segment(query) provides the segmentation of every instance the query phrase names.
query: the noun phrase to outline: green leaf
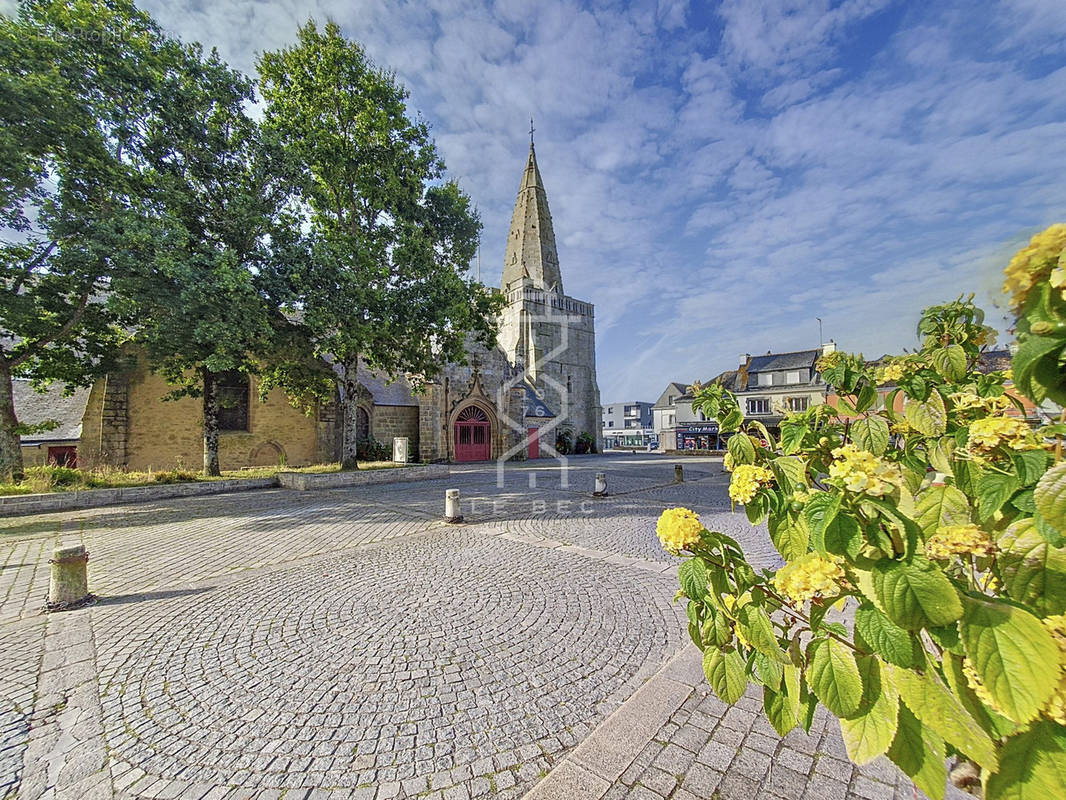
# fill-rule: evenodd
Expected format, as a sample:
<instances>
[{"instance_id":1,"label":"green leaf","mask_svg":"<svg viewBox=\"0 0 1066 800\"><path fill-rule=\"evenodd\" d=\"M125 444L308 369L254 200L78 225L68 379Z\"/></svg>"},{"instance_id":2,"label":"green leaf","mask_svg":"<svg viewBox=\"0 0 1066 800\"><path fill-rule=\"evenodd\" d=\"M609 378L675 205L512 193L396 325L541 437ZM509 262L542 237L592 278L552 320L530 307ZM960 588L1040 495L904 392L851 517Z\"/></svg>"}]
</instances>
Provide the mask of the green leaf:
<instances>
[{"instance_id":1,"label":"green leaf","mask_svg":"<svg viewBox=\"0 0 1066 800\"><path fill-rule=\"evenodd\" d=\"M851 434L855 443L862 448L878 456L883 455L887 449L890 438L890 430L887 422L882 416L873 415L856 420L851 427Z\"/></svg>"},{"instance_id":2,"label":"green leaf","mask_svg":"<svg viewBox=\"0 0 1066 800\"><path fill-rule=\"evenodd\" d=\"M876 657L866 656L857 659L863 686L863 698L859 709L854 715L840 719L841 730L849 758L857 764L865 764L886 752L894 739L897 727L899 698L896 690L881 679L881 665Z\"/></svg>"},{"instance_id":3,"label":"green leaf","mask_svg":"<svg viewBox=\"0 0 1066 800\"><path fill-rule=\"evenodd\" d=\"M979 511L979 517L982 522L991 518L995 512L999 510L1021 486L1016 475L986 472L979 479L977 489L977 496Z\"/></svg>"},{"instance_id":4,"label":"green leaf","mask_svg":"<svg viewBox=\"0 0 1066 800\"><path fill-rule=\"evenodd\" d=\"M967 598L965 613L960 624L960 634L967 654L981 680L1002 712L1019 724L1032 720L1049 699L1059 680L1059 650L1047 629L1036 617L1021 609L1004 603Z\"/></svg>"},{"instance_id":5,"label":"green leaf","mask_svg":"<svg viewBox=\"0 0 1066 800\"><path fill-rule=\"evenodd\" d=\"M970 509L967 497L956 487L946 486L930 486L918 495L916 521L927 539L933 535L938 527L970 523Z\"/></svg>"},{"instance_id":6,"label":"green leaf","mask_svg":"<svg viewBox=\"0 0 1066 800\"><path fill-rule=\"evenodd\" d=\"M944 652L942 659L942 666L947 685L971 716L994 740L1008 736L1018 729L1016 725L984 704L969 685L963 670L963 656L952 652Z\"/></svg>"},{"instance_id":7,"label":"green leaf","mask_svg":"<svg viewBox=\"0 0 1066 800\"><path fill-rule=\"evenodd\" d=\"M1055 465L1044 474L1037 484L1034 493L1034 500L1037 509L1045 521L1060 531L1066 532L1066 461Z\"/></svg>"},{"instance_id":8,"label":"green leaf","mask_svg":"<svg viewBox=\"0 0 1066 800\"><path fill-rule=\"evenodd\" d=\"M777 550L786 561L793 561L808 552L809 536L809 530L806 520L802 516L792 521L787 515L782 515L780 519L771 519L768 528L771 540Z\"/></svg>"},{"instance_id":9,"label":"green leaf","mask_svg":"<svg viewBox=\"0 0 1066 800\"><path fill-rule=\"evenodd\" d=\"M806 480L806 463L798 457L782 456L771 461L771 466L778 483L786 494L790 494L794 491L805 489L807 485Z\"/></svg>"},{"instance_id":10,"label":"green leaf","mask_svg":"<svg viewBox=\"0 0 1066 800\"><path fill-rule=\"evenodd\" d=\"M928 668L925 673L886 664L887 682L892 684L898 691L903 702L923 724L982 767L993 770L997 767L998 759L995 745L989 735L966 710L960 701L941 681L934 670Z\"/></svg>"},{"instance_id":11,"label":"green leaf","mask_svg":"<svg viewBox=\"0 0 1066 800\"><path fill-rule=\"evenodd\" d=\"M946 436L939 439L928 451L929 460L934 469L949 476L954 476L955 468L952 462L955 446L954 438L950 436Z\"/></svg>"},{"instance_id":12,"label":"green leaf","mask_svg":"<svg viewBox=\"0 0 1066 800\"><path fill-rule=\"evenodd\" d=\"M863 687L858 667L852 650L834 638L815 639L809 646L808 651L809 656L808 679L811 688L823 704L834 714L839 717L846 717L855 713L859 708L863 695Z\"/></svg>"},{"instance_id":13,"label":"green leaf","mask_svg":"<svg viewBox=\"0 0 1066 800\"><path fill-rule=\"evenodd\" d=\"M1043 616L1066 613L1066 549L1054 547L1037 531L1035 522L1031 517L1013 522L997 541L998 554L996 561L996 569L1011 599L1026 604Z\"/></svg>"},{"instance_id":14,"label":"green leaf","mask_svg":"<svg viewBox=\"0 0 1066 800\"><path fill-rule=\"evenodd\" d=\"M953 463L955 480L955 485L966 494L972 497L976 496L978 491L977 487L980 479L984 473L979 467L971 462L959 460Z\"/></svg>"},{"instance_id":15,"label":"green leaf","mask_svg":"<svg viewBox=\"0 0 1066 800\"><path fill-rule=\"evenodd\" d=\"M759 652L781 663L787 663L787 658L776 637L770 618L761 607L748 603L737 610L738 625L745 639Z\"/></svg>"},{"instance_id":16,"label":"green leaf","mask_svg":"<svg viewBox=\"0 0 1066 800\"><path fill-rule=\"evenodd\" d=\"M840 555L846 555L852 558L858 557L862 549L864 542L861 529L857 520L848 514L842 512L835 515L823 530L821 546L816 545L816 549Z\"/></svg>"},{"instance_id":17,"label":"green leaf","mask_svg":"<svg viewBox=\"0 0 1066 800\"><path fill-rule=\"evenodd\" d=\"M1066 729L1049 721L1041 721L1027 730L1007 740L1002 751L1002 766L998 772L989 776L986 785L986 800L1048 800L1066 797Z\"/></svg>"},{"instance_id":18,"label":"green leaf","mask_svg":"<svg viewBox=\"0 0 1066 800\"><path fill-rule=\"evenodd\" d=\"M803 512L809 528L812 546L823 555L828 555L824 543L824 532L826 525L834 519L840 508L841 502L841 496L832 492L819 492L812 495L805 505Z\"/></svg>"},{"instance_id":19,"label":"green leaf","mask_svg":"<svg viewBox=\"0 0 1066 800\"><path fill-rule=\"evenodd\" d=\"M1049 454L1042 450L1027 450L1029 451L1016 452L1012 454L1012 460L1014 464L1016 473L1022 486L1028 486L1038 482L1045 473L1048 464Z\"/></svg>"},{"instance_id":20,"label":"green leaf","mask_svg":"<svg viewBox=\"0 0 1066 800\"><path fill-rule=\"evenodd\" d=\"M733 641L733 630L729 618L723 613L712 608L706 608L707 618L701 631L701 645L721 648Z\"/></svg>"},{"instance_id":21,"label":"green leaf","mask_svg":"<svg viewBox=\"0 0 1066 800\"><path fill-rule=\"evenodd\" d=\"M744 694L747 684L744 662L737 651L731 650L724 652L717 649L709 648L704 652L703 665L704 672L710 685L718 697L724 702L729 705L736 703Z\"/></svg>"},{"instance_id":22,"label":"green leaf","mask_svg":"<svg viewBox=\"0 0 1066 800\"><path fill-rule=\"evenodd\" d=\"M693 600L702 600L706 597L709 580L707 565L702 558L697 556L683 560L678 570L679 583L686 596Z\"/></svg>"},{"instance_id":23,"label":"green leaf","mask_svg":"<svg viewBox=\"0 0 1066 800\"><path fill-rule=\"evenodd\" d=\"M779 736L784 736L798 725L800 711L798 697L793 698L784 693L764 687L763 696L763 706L767 718Z\"/></svg>"},{"instance_id":24,"label":"green leaf","mask_svg":"<svg viewBox=\"0 0 1066 800\"><path fill-rule=\"evenodd\" d=\"M884 558L875 564L872 570L873 583L878 598L887 616L900 627L910 630L946 625L962 616L963 609L956 589L938 568L924 559L915 558L907 563Z\"/></svg>"},{"instance_id":25,"label":"green leaf","mask_svg":"<svg viewBox=\"0 0 1066 800\"><path fill-rule=\"evenodd\" d=\"M960 381L966 376L967 361L965 352L960 345L953 344L946 347L933 350L930 355L934 367L944 380L950 382Z\"/></svg>"},{"instance_id":26,"label":"green leaf","mask_svg":"<svg viewBox=\"0 0 1066 800\"><path fill-rule=\"evenodd\" d=\"M783 675L783 667L780 662L755 650L751 655L751 661L755 667L758 679L764 686L775 691L779 691Z\"/></svg>"},{"instance_id":27,"label":"green leaf","mask_svg":"<svg viewBox=\"0 0 1066 800\"><path fill-rule=\"evenodd\" d=\"M897 732L887 755L906 774L913 780L916 786L932 800L943 800L946 788L947 774L943 741L936 734L921 723L903 704L899 708Z\"/></svg>"},{"instance_id":28,"label":"green leaf","mask_svg":"<svg viewBox=\"0 0 1066 800\"><path fill-rule=\"evenodd\" d=\"M807 434L811 431L810 426L805 423L795 422L786 419L781 422L780 427L780 441L783 453L789 455L797 452L801 449L804 437Z\"/></svg>"},{"instance_id":29,"label":"green leaf","mask_svg":"<svg viewBox=\"0 0 1066 800\"><path fill-rule=\"evenodd\" d=\"M855 631L858 638L872 649L886 661L905 668L921 666L920 645L913 634L897 626L872 604L863 602L855 612Z\"/></svg>"},{"instance_id":30,"label":"green leaf","mask_svg":"<svg viewBox=\"0 0 1066 800\"><path fill-rule=\"evenodd\" d=\"M927 436L939 436L944 434L946 430L947 415L945 405L942 397L936 390L932 390L926 400L918 401L908 398L904 408L904 415L907 422L917 431Z\"/></svg>"},{"instance_id":31,"label":"green leaf","mask_svg":"<svg viewBox=\"0 0 1066 800\"><path fill-rule=\"evenodd\" d=\"M1019 390L1037 403L1041 403L1048 394L1046 387L1042 385L1041 378L1046 362L1056 363L1058 359L1058 352L1062 346L1062 341L1053 337L1030 335L1024 338L1012 359L1012 366L1014 381Z\"/></svg>"},{"instance_id":32,"label":"green leaf","mask_svg":"<svg viewBox=\"0 0 1066 800\"><path fill-rule=\"evenodd\" d=\"M741 432L735 434L728 439L727 445L727 449L732 458L735 465L752 464L755 459L755 449L753 443L747 434Z\"/></svg>"}]
</instances>

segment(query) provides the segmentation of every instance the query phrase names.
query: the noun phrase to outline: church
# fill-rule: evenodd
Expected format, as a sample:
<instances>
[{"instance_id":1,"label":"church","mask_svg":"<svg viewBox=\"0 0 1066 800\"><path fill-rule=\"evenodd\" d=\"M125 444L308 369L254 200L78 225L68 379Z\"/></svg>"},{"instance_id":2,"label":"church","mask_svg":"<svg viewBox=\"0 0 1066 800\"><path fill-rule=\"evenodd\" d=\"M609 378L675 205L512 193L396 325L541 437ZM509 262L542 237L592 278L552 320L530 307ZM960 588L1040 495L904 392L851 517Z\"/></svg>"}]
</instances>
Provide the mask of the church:
<instances>
[{"instance_id":1,"label":"church","mask_svg":"<svg viewBox=\"0 0 1066 800\"><path fill-rule=\"evenodd\" d=\"M593 304L565 295L551 215L532 137L508 233L501 287L506 303L499 320L496 347L470 344L466 365L450 364L421 393L415 394L402 375L393 380L367 369L361 370L357 413L360 439L390 447L394 437L407 437L411 453L424 462L464 462L545 457L554 454L557 437L565 432L575 442L580 436L600 450L600 403L596 372ZM64 439L52 441L45 433L22 441L26 464L56 462L134 470L165 470L180 465L195 468L202 462L201 414L199 399L162 400L170 388L144 365L100 379L73 404L55 384L45 396L36 395L26 382L15 381L15 407L22 423L58 420ZM338 402L319 405L310 416L292 407L279 390L258 402L254 376L228 375L221 391L227 402L220 422L219 460L223 469L280 465L296 466L339 461L341 436Z\"/></svg>"}]
</instances>

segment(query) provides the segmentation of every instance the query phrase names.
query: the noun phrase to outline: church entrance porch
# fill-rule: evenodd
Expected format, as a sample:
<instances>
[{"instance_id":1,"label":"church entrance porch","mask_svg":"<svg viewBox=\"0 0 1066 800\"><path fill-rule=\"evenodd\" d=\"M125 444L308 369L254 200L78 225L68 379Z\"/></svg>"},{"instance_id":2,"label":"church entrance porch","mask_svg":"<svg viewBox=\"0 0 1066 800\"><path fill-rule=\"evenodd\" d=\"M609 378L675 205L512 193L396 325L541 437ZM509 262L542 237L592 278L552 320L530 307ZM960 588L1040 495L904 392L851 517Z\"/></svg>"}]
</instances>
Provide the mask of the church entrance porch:
<instances>
[{"instance_id":1,"label":"church entrance porch","mask_svg":"<svg viewBox=\"0 0 1066 800\"><path fill-rule=\"evenodd\" d=\"M476 406L469 406L460 412L454 425L455 457L456 462L465 462L488 461L491 456L491 424L485 412Z\"/></svg>"}]
</instances>

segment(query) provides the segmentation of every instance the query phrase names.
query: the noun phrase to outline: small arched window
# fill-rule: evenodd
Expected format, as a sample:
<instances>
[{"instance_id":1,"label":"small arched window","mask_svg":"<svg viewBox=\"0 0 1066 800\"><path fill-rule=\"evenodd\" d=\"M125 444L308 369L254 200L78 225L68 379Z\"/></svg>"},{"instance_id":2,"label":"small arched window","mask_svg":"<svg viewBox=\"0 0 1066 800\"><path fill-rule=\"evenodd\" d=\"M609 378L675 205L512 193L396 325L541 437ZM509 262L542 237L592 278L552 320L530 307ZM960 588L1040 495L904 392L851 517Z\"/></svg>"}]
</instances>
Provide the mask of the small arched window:
<instances>
[{"instance_id":1,"label":"small arched window","mask_svg":"<svg viewBox=\"0 0 1066 800\"><path fill-rule=\"evenodd\" d=\"M216 386L218 406L218 426L220 431L249 431L249 402L250 384L248 375L237 371L229 371L216 375Z\"/></svg>"}]
</instances>

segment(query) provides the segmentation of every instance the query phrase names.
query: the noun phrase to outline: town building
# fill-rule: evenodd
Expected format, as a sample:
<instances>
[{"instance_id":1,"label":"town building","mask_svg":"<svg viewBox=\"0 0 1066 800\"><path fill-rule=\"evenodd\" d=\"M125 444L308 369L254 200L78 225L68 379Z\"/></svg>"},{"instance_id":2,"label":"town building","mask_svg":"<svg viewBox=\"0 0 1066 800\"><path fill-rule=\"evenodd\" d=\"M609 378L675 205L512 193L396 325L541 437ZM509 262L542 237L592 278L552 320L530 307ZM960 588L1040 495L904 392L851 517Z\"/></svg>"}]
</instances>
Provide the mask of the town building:
<instances>
[{"instance_id":1,"label":"town building","mask_svg":"<svg viewBox=\"0 0 1066 800\"><path fill-rule=\"evenodd\" d=\"M620 403L610 404L602 406L602 431L603 445L605 449L625 448L644 448L657 441L653 425L653 403L642 401L631 401Z\"/></svg>"},{"instance_id":2,"label":"town building","mask_svg":"<svg viewBox=\"0 0 1066 800\"><path fill-rule=\"evenodd\" d=\"M593 304L564 294L553 224L532 140L508 233L501 291L507 300L499 320L497 346L468 345L466 364L448 364L437 379L416 395L403 375L393 379L364 367L359 370L358 425L361 440L391 445L393 437L407 437L410 451L424 461L468 461L535 458L551 454L558 434L568 430L575 439L586 433L600 449L600 403L596 372ZM33 448L31 462L59 461L134 470L159 469L202 464L202 411L198 398L163 399L172 388L140 362L126 371L109 375L65 402L57 390L36 397L23 392L16 400L17 415L58 421L57 439L23 437L24 448ZM342 430L339 397L303 413L275 389L260 403L255 378L235 373L222 376L221 392L226 401L220 421L219 455L222 469L281 464L294 466L339 460Z\"/></svg>"},{"instance_id":3,"label":"town building","mask_svg":"<svg viewBox=\"0 0 1066 800\"><path fill-rule=\"evenodd\" d=\"M669 383L653 406L653 429L661 448L663 432L675 427L677 410L676 405L679 398L685 396L688 391L688 385L681 382L674 381Z\"/></svg>"},{"instance_id":4,"label":"town building","mask_svg":"<svg viewBox=\"0 0 1066 800\"><path fill-rule=\"evenodd\" d=\"M737 396L746 418L762 422L772 433L776 433L780 422L787 413L802 411L813 405L826 402L827 388L816 368L816 362L822 355L837 350L833 340L817 349L778 353L768 352L764 355L753 356L746 354L742 357L737 379Z\"/></svg>"}]
</instances>

